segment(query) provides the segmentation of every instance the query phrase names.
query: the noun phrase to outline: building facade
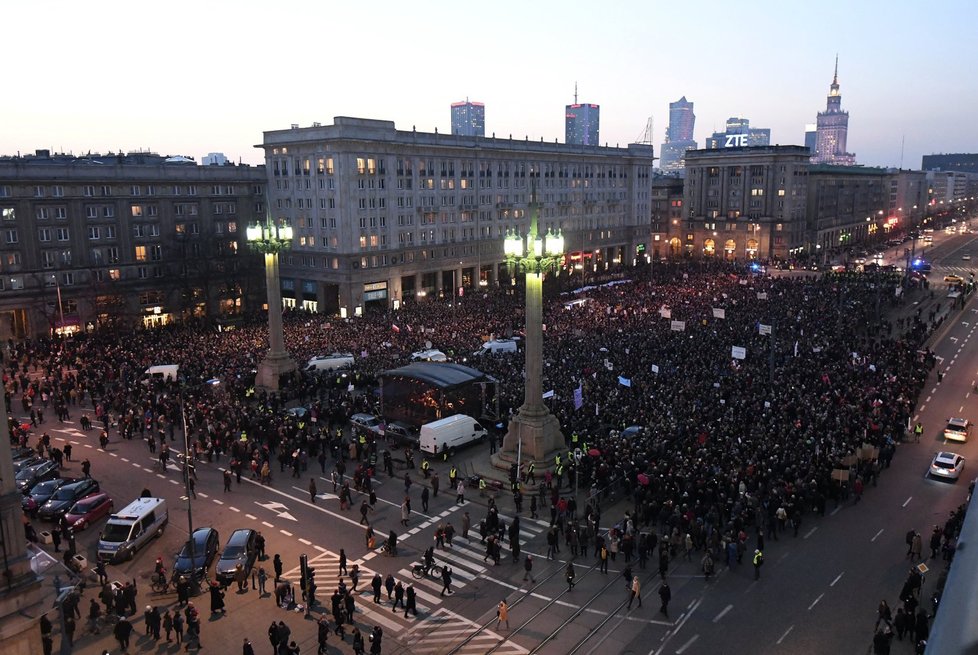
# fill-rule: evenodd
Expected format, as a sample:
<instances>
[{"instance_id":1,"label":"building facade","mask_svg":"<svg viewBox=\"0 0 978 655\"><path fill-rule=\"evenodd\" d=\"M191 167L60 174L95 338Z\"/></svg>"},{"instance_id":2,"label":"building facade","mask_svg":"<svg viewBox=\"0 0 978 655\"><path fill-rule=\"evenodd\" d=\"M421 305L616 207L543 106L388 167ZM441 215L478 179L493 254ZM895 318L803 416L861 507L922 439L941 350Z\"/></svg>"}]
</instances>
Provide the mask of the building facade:
<instances>
[{"instance_id":1,"label":"building facade","mask_svg":"<svg viewBox=\"0 0 978 655\"><path fill-rule=\"evenodd\" d=\"M659 175L652 180L651 195L651 256L656 260L665 257L674 258L684 254L680 239L671 242L672 237L680 234L683 221L684 182L682 177L669 175Z\"/></svg>"},{"instance_id":2,"label":"building facade","mask_svg":"<svg viewBox=\"0 0 978 655\"><path fill-rule=\"evenodd\" d=\"M455 135L485 137L485 107L483 103L467 101L452 103L451 108L451 133Z\"/></svg>"},{"instance_id":3,"label":"building facade","mask_svg":"<svg viewBox=\"0 0 978 655\"><path fill-rule=\"evenodd\" d=\"M808 150L802 146L765 146L760 147L706 149L687 152L683 218L679 225L670 225L669 244L670 252L680 252L685 256L723 257L727 259L785 258L806 242L805 214L808 189Z\"/></svg>"},{"instance_id":4,"label":"building facade","mask_svg":"<svg viewBox=\"0 0 978 655\"><path fill-rule=\"evenodd\" d=\"M812 165L808 173L809 186L807 216L809 239L806 250L818 258L835 249L858 243L867 243L879 239L896 224L888 221L892 217L890 213L891 182L895 176L886 169L846 166Z\"/></svg>"},{"instance_id":5,"label":"building facade","mask_svg":"<svg viewBox=\"0 0 978 655\"><path fill-rule=\"evenodd\" d=\"M837 73L838 65L838 59L836 59L835 71L827 99L826 110L817 114L816 131L816 149L812 159L812 163L845 166L851 166L855 164L855 154L847 152L848 112L842 110Z\"/></svg>"},{"instance_id":6,"label":"building facade","mask_svg":"<svg viewBox=\"0 0 978 655\"><path fill-rule=\"evenodd\" d=\"M978 154L959 153L957 154L942 154L924 155L922 158L922 169L926 171L931 171L958 172L969 173L978 175Z\"/></svg>"},{"instance_id":7,"label":"building facade","mask_svg":"<svg viewBox=\"0 0 978 655\"><path fill-rule=\"evenodd\" d=\"M685 167L685 151L698 148L694 136L695 118L694 103L687 101L684 95L680 100L670 103L670 117L665 140L660 153L660 168L663 172L672 173L684 173Z\"/></svg>"},{"instance_id":8,"label":"building facade","mask_svg":"<svg viewBox=\"0 0 978 655\"><path fill-rule=\"evenodd\" d=\"M770 146L770 128L751 128L749 119L740 117L731 117L727 119L724 132L715 132L706 141L704 149L713 149Z\"/></svg>"},{"instance_id":9,"label":"building facade","mask_svg":"<svg viewBox=\"0 0 978 655\"><path fill-rule=\"evenodd\" d=\"M597 104L575 103L565 107L565 144L599 146L599 130L600 108Z\"/></svg>"},{"instance_id":10,"label":"building facade","mask_svg":"<svg viewBox=\"0 0 978 655\"><path fill-rule=\"evenodd\" d=\"M0 157L0 339L75 332L114 322L153 326L192 316L218 318L260 308L247 300L264 297L260 258L247 253L244 227L265 215L265 173L262 167L225 165L200 166L183 157L166 158L150 153L77 157L38 151L34 156Z\"/></svg>"},{"instance_id":11,"label":"building facade","mask_svg":"<svg viewBox=\"0 0 978 655\"><path fill-rule=\"evenodd\" d=\"M647 246L650 238L650 183L653 160L652 146L633 143L626 148L570 147L565 144L399 131L391 121L336 117L333 125L264 132L263 144L269 188L269 207L273 218L290 221L294 231L293 249L281 256L282 295L284 303L326 313L353 314L371 309L385 309L426 297L448 297L497 282L507 276L502 243L508 229L527 233L531 194L535 189L540 208L540 229L563 231L568 269L579 270L612 261L626 261L640 244Z\"/></svg>"},{"instance_id":12,"label":"building facade","mask_svg":"<svg viewBox=\"0 0 978 655\"><path fill-rule=\"evenodd\" d=\"M804 143L805 147L809 149L810 153L814 155L817 148L817 124L805 124Z\"/></svg>"}]
</instances>

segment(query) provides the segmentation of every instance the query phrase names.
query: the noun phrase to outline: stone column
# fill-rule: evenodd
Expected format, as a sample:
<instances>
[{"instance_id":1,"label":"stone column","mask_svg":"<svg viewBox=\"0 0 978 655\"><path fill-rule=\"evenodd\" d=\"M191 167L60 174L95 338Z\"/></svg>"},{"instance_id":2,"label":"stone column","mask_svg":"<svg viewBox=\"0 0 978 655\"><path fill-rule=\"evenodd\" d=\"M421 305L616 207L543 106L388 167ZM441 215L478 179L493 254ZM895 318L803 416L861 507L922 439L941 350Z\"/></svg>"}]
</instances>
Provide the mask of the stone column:
<instances>
[{"instance_id":1,"label":"stone column","mask_svg":"<svg viewBox=\"0 0 978 655\"><path fill-rule=\"evenodd\" d=\"M278 390L280 376L296 369L295 363L291 359L285 349L282 322L282 305L279 274L279 258L277 252L265 253L265 265L267 292L269 341L270 346L267 354L260 364L256 377L256 385L262 387L273 390Z\"/></svg>"}]
</instances>

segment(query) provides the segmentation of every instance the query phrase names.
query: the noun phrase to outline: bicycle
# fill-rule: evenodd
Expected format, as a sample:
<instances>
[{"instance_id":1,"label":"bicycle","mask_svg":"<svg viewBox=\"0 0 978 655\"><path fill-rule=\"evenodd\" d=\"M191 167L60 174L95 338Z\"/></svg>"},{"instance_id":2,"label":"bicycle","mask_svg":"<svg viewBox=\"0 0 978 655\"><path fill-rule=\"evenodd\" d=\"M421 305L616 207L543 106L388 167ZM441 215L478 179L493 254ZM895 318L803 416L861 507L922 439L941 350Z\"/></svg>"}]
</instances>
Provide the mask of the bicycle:
<instances>
[{"instance_id":1,"label":"bicycle","mask_svg":"<svg viewBox=\"0 0 978 655\"><path fill-rule=\"evenodd\" d=\"M157 593L166 593L169 591L170 583L164 574L154 573L151 577L151 590Z\"/></svg>"},{"instance_id":2,"label":"bicycle","mask_svg":"<svg viewBox=\"0 0 978 655\"><path fill-rule=\"evenodd\" d=\"M100 634L105 628L113 629L119 620L119 616L114 613L107 614L100 614L96 619L89 619L88 624L88 628L89 634L96 635Z\"/></svg>"},{"instance_id":3,"label":"bicycle","mask_svg":"<svg viewBox=\"0 0 978 655\"><path fill-rule=\"evenodd\" d=\"M433 563L430 567L426 567L423 563L420 564L415 564L412 570L412 574L415 579L421 579L429 575L432 575L437 578L441 576L443 570L441 566Z\"/></svg>"}]
</instances>

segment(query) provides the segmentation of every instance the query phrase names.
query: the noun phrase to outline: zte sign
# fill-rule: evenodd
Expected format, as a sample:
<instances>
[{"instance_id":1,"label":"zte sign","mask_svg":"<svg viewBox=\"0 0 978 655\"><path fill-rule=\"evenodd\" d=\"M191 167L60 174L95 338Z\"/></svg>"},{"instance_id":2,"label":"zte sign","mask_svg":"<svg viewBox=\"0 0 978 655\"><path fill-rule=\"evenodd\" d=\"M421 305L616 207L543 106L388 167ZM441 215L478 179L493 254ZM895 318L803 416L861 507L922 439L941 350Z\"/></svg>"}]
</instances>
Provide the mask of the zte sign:
<instances>
[{"instance_id":1,"label":"zte sign","mask_svg":"<svg viewBox=\"0 0 978 655\"><path fill-rule=\"evenodd\" d=\"M748 147L748 135L744 134L727 134L724 147L730 148L731 147Z\"/></svg>"}]
</instances>

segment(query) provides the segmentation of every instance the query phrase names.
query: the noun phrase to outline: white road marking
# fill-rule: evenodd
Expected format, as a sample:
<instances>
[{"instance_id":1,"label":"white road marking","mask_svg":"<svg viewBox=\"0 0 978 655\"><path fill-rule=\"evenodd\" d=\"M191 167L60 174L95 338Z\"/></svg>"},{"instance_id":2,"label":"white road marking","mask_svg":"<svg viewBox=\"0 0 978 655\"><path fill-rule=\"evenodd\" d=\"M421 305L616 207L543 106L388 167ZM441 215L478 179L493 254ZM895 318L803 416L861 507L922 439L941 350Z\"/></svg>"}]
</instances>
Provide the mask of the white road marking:
<instances>
[{"instance_id":1,"label":"white road marking","mask_svg":"<svg viewBox=\"0 0 978 655\"><path fill-rule=\"evenodd\" d=\"M128 463L130 460L127 458L123 457L122 456L121 461Z\"/></svg>"},{"instance_id":2,"label":"white road marking","mask_svg":"<svg viewBox=\"0 0 978 655\"><path fill-rule=\"evenodd\" d=\"M262 525L263 525L270 528L274 528L274 526L268 522L262 521Z\"/></svg>"},{"instance_id":3,"label":"white road marking","mask_svg":"<svg viewBox=\"0 0 978 655\"><path fill-rule=\"evenodd\" d=\"M789 634L793 629L793 625L787 629L777 641L776 643L779 645L786 639Z\"/></svg>"},{"instance_id":4,"label":"white road marking","mask_svg":"<svg viewBox=\"0 0 978 655\"><path fill-rule=\"evenodd\" d=\"M733 608L733 604L729 604L713 619L713 623L717 623Z\"/></svg>"},{"instance_id":5,"label":"white road marking","mask_svg":"<svg viewBox=\"0 0 978 655\"><path fill-rule=\"evenodd\" d=\"M884 529L880 529L874 536L871 540L871 542L875 542L878 537L884 532Z\"/></svg>"},{"instance_id":6,"label":"white road marking","mask_svg":"<svg viewBox=\"0 0 978 655\"><path fill-rule=\"evenodd\" d=\"M959 412L957 413L963 413L964 407L963 405L959 407Z\"/></svg>"},{"instance_id":7,"label":"white road marking","mask_svg":"<svg viewBox=\"0 0 978 655\"><path fill-rule=\"evenodd\" d=\"M910 502L912 498L912 496L911 496L907 498L907 500L903 503L902 507L906 507Z\"/></svg>"},{"instance_id":8,"label":"white road marking","mask_svg":"<svg viewBox=\"0 0 978 655\"><path fill-rule=\"evenodd\" d=\"M680 655L685 652L699 637L698 633L692 637L682 646L676 651L676 655Z\"/></svg>"},{"instance_id":9,"label":"white road marking","mask_svg":"<svg viewBox=\"0 0 978 655\"><path fill-rule=\"evenodd\" d=\"M235 512L240 513L241 509L240 511L238 508L231 506L229 506L228 509Z\"/></svg>"},{"instance_id":10,"label":"white road marking","mask_svg":"<svg viewBox=\"0 0 978 655\"><path fill-rule=\"evenodd\" d=\"M253 515L249 514L246 513L245 516L247 518L250 520L254 521L257 520L257 517Z\"/></svg>"},{"instance_id":11,"label":"white road marking","mask_svg":"<svg viewBox=\"0 0 978 655\"><path fill-rule=\"evenodd\" d=\"M814 526L811 530L806 533L802 538L807 539L819 528L815 527Z\"/></svg>"},{"instance_id":12,"label":"white road marking","mask_svg":"<svg viewBox=\"0 0 978 655\"><path fill-rule=\"evenodd\" d=\"M219 505L223 505L225 504L221 501L217 499L212 499L214 503L215 503Z\"/></svg>"},{"instance_id":13,"label":"white road marking","mask_svg":"<svg viewBox=\"0 0 978 655\"><path fill-rule=\"evenodd\" d=\"M809 610L813 609L818 602L824 597L824 593L818 596L808 608L808 610Z\"/></svg>"},{"instance_id":14,"label":"white road marking","mask_svg":"<svg viewBox=\"0 0 978 655\"><path fill-rule=\"evenodd\" d=\"M830 584L830 587L834 587L836 583L838 583L841 578L843 577L844 573L845 572L841 572Z\"/></svg>"},{"instance_id":15,"label":"white road marking","mask_svg":"<svg viewBox=\"0 0 978 655\"><path fill-rule=\"evenodd\" d=\"M311 542L303 538L299 538L298 541L303 544L309 546L307 545L312 545Z\"/></svg>"},{"instance_id":16,"label":"white road marking","mask_svg":"<svg viewBox=\"0 0 978 655\"><path fill-rule=\"evenodd\" d=\"M283 529L280 529L280 533L288 537L292 537L294 535L293 534Z\"/></svg>"}]
</instances>

